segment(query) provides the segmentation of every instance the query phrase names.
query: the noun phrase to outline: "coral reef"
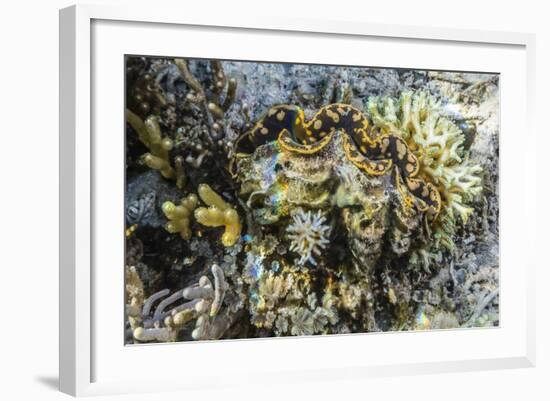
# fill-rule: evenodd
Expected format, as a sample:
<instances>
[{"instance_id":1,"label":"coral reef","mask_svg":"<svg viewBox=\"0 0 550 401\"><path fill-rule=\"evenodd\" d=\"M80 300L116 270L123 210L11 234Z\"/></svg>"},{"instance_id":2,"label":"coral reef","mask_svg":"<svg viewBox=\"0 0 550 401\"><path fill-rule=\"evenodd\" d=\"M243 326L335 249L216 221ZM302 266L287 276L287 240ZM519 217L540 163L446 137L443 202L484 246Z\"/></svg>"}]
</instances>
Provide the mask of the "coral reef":
<instances>
[{"instance_id":1,"label":"coral reef","mask_svg":"<svg viewBox=\"0 0 550 401\"><path fill-rule=\"evenodd\" d=\"M126 128L127 164L126 221L126 343L134 343L356 333L395 330L424 330L498 326L499 322L498 165L498 75L371 68L150 57L126 57Z\"/></svg>"}]
</instances>

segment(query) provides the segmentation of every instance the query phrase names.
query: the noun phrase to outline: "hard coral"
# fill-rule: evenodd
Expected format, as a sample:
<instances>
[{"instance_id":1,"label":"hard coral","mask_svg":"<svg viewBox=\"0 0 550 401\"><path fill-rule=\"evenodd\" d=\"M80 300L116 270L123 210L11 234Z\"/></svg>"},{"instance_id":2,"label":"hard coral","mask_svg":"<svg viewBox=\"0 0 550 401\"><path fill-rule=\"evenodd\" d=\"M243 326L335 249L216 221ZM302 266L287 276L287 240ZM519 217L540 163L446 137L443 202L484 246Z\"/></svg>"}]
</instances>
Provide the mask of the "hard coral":
<instances>
[{"instance_id":1,"label":"hard coral","mask_svg":"<svg viewBox=\"0 0 550 401\"><path fill-rule=\"evenodd\" d=\"M143 162L149 167L160 172L163 177L170 179L176 177L176 172L170 163L169 154L173 147L173 142L170 138L162 136L158 118L154 116L150 116L144 121L137 115L128 109L126 111L126 118L128 122L137 133L140 141L151 151L143 155Z\"/></svg>"},{"instance_id":2,"label":"hard coral","mask_svg":"<svg viewBox=\"0 0 550 401\"><path fill-rule=\"evenodd\" d=\"M199 196L205 204L209 206L208 208L202 207L196 209L194 214L196 219L199 223L208 227L216 227L225 226L225 231L221 239L224 246L228 247L234 245L240 237L241 229L241 224L239 216L236 209L226 202L207 184L201 184L198 189Z\"/></svg>"},{"instance_id":3,"label":"hard coral","mask_svg":"<svg viewBox=\"0 0 550 401\"><path fill-rule=\"evenodd\" d=\"M465 223L474 210L469 204L482 191L481 182L481 167L469 161L468 151L464 149L465 135L452 120L443 115L441 104L425 92L403 92L399 99L389 98L372 98L368 104L368 113L376 131L401 136L420 162L419 176L436 186L442 198L442 209L435 223L435 233L436 245L441 245L451 251L454 247L453 237L458 221Z\"/></svg>"},{"instance_id":4,"label":"hard coral","mask_svg":"<svg viewBox=\"0 0 550 401\"><path fill-rule=\"evenodd\" d=\"M198 199L195 194L191 194L181 200L180 205L176 205L172 202L168 201L163 204L162 207L163 212L169 221L165 226L166 230L171 233L180 233L183 240L189 240L191 237L190 221L193 210L197 207Z\"/></svg>"}]
</instances>

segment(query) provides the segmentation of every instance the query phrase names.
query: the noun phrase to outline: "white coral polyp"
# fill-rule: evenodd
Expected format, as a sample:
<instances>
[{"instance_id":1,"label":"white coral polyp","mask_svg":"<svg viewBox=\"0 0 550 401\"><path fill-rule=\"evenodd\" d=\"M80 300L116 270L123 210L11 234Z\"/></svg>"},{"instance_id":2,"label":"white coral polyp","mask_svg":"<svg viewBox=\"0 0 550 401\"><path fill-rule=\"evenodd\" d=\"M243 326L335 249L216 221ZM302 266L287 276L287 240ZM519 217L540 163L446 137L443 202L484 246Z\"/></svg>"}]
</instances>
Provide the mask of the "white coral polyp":
<instances>
[{"instance_id":1,"label":"white coral polyp","mask_svg":"<svg viewBox=\"0 0 550 401\"><path fill-rule=\"evenodd\" d=\"M301 255L298 263L302 265L308 262L314 266L318 265L314 256L320 256L330 241L327 238L330 233L330 226L325 224L326 220L320 209L314 214L310 211L305 212L301 209L292 217L293 223L288 226L287 231L291 244L289 249Z\"/></svg>"}]
</instances>

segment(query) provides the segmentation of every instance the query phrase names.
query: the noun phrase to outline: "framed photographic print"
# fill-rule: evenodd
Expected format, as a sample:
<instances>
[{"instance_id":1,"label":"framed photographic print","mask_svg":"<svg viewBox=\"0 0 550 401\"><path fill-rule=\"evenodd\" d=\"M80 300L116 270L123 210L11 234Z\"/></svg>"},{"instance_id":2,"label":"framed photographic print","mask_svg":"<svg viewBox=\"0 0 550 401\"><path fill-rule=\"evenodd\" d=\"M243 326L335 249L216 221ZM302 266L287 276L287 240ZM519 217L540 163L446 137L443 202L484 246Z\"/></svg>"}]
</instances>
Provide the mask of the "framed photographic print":
<instances>
[{"instance_id":1,"label":"framed photographic print","mask_svg":"<svg viewBox=\"0 0 550 401\"><path fill-rule=\"evenodd\" d=\"M284 381L352 377L529 366L534 363L533 281L529 273L535 261L526 233L534 223L534 201L527 189L534 178L526 173L536 160L521 144L534 139L530 124L533 96L533 37L529 35L299 20L273 17L247 21L211 13L148 12L95 6L75 6L61 11L61 146L60 381L62 391L77 395L168 389L196 389L206 382L221 386L276 377ZM266 364L253 363L259 354Z\"/></svg>"}]
</instances>

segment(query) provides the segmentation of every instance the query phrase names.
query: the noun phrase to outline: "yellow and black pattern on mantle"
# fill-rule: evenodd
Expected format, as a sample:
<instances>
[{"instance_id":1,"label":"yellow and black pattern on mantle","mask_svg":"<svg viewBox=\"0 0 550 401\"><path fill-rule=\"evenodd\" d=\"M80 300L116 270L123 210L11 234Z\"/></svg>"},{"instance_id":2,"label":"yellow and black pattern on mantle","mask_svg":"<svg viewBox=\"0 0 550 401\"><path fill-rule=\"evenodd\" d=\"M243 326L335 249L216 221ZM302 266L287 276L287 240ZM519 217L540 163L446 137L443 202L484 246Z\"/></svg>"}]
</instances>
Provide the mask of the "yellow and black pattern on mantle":
<instances>
[{"instance_id":1,"label":"yellow and black pattern on mantle","mask_svg":"<svg viewBox=\"0 0 550 401\"><path fill-rule=\"evenodd\" d=\"M309 155L317 153L329 143L337 130L346 133L342 144L347 158L356 166L367 174L379 176L395 171L396 186L410 207L416 206L419 211L426 211L432 220L436 218L441 209L441 196L436 187L418 176L420 168L419 159L410 151L406 142L398 136L371 131L369 121L366 115L356 108L348 104L335 103L322 107L310 120L306 119L303 109L293 105L278 105L271 108L261 117L251 129L240 136L235 145L235 153L237 157L241 154L250 154L259 146L276 140L283 151Z\"/></svg>"}]
</instances>

